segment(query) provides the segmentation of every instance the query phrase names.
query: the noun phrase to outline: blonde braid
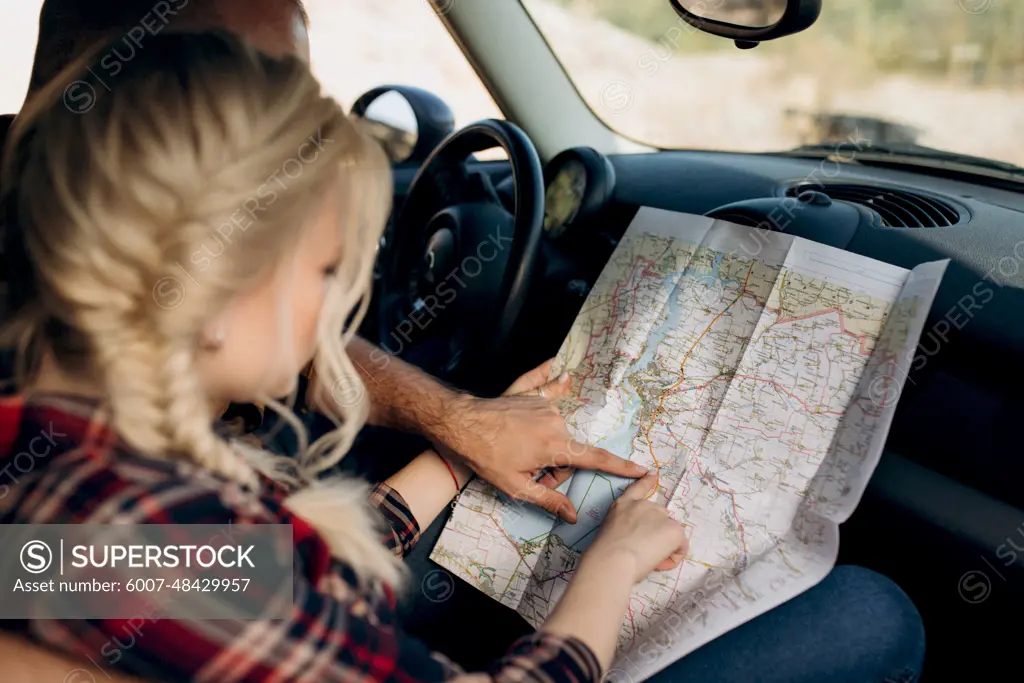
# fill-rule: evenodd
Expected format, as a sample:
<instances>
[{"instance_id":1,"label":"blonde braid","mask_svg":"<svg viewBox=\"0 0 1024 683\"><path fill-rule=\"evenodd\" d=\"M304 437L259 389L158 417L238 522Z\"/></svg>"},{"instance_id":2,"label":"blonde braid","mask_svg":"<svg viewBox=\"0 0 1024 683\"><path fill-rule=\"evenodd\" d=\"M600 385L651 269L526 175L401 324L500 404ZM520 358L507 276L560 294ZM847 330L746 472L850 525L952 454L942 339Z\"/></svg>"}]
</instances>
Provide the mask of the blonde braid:
<instances>
[{"instance_id":1,"label":"blonde braid","mask_svg":"<svg viewBox=\"0 0 1024 683\"><path fill-rule=\"evenodd\" d=\"M92 373L108 390L106 397L114 427L126 441L147 454L165 453L168 443L164 426L164 404L160 388L161 340L146 323L149 298L147 274L162 267L162 252L145 228L123 231L123 239L109 240L110 225L125 225L122 217L112 212L103 194L77 191L80 170L69 160L70 151L57 146L44 149L41 168L34 166L23 182L37 182L35 175L44 170L61 202L62 219L53 220L46 205L27 205L19 220L48 225L49 231L25 231L25 247L33 262L47 265L47 270L56 274L40 292L44 309L70 327L78 337L83 338L92 362ZM108 163L100 164L109 175L113 170ZM96 242L105 243L105 249L93 248ZM40 317L33 324L40 326L46 322ZM65 128L66 122L56 121L58 128Z\"/></svg>"},{"instance_id":2,"label":"blonde braid","mask_svg":"<svg viewBox=\"0 0 1024 683\"><path fill-rule=\"evenodd\" d=\"M203 386L195 369L195 352L187 347L170 351L163 365L163 382L166 406L163 430L167 436L169 449L173 452L188 454L191 460L231 480L248 485L258 490L259 484L256 474L251 466L210 428L210 406L201 398L204 394Z\"/></svg>"},{"instance_id":3,"label":"blonde braid","mask_svg":"<svg viewBox=\"0 0 1024 683\"><path fill-rule=\"evenodd\" d=\"M158 372L160 358L158 342L148 337L138 325L132 326L126 321L120 322L116 319L102 320L103 314L83 315L78 328L96 342L93 351L96 365L102 373L102 380L107 389L106 400L110 409L114 428L128 443L148 455L166 453L168 440L163 427L164 419L163 398L159 389Z\"/></svg>"}]
</instances>

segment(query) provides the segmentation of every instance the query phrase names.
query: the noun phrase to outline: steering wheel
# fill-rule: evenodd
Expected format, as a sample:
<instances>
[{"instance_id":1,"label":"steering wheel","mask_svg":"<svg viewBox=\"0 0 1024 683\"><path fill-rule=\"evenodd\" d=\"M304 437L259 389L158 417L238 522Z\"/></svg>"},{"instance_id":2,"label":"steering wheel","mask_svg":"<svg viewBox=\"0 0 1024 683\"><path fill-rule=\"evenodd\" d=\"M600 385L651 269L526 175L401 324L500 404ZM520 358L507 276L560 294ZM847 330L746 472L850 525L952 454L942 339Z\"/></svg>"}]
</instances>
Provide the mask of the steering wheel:
<instances>
[{"instance_id":1,"label":"steering wheel","mask_svg":"<svg viewBox=\"0 0 1024 683\"><path fill-rule=\"evenodd\" d=\"M410 186L405 201L385 235L378 261L378 331L381 347L390 354L401 356L430 341L438 357L428 366L446 376L472 361L493 357L506 342L524 305L542 234L544 211L544 181L540 158L531 140L518 126L503 120L487 119L472 124L450 135L427 157ZM510 162L514 192L513 213L506 210L485 172L467 170L466 162L472 153L502 147Z\"/></svg>"}]
</instances>

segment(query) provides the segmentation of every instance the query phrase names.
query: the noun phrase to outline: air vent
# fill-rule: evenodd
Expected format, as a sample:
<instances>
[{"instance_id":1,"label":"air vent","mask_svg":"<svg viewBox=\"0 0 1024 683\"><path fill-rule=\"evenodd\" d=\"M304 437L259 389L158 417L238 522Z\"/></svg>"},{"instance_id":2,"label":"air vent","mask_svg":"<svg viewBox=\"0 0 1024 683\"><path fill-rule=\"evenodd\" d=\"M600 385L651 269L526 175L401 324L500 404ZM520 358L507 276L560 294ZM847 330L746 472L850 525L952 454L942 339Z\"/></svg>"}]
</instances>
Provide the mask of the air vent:
<instances>
[{"instance_id":1,"label":"air vent","mask_svg":"<svg viewBox=\"0 0 1024 683\"><path fill-rule=\"evenodd\" d=\"M806 190L814 190L823 193L836 200L862 205L876 212L887 227L912 228L948 227L961 223L961 213L951 205L937 198L900 189L863 185L835 183L837 184L804 184L793 186L786 191L787 196L796 197Z\"/></svg>"}]
</instances>

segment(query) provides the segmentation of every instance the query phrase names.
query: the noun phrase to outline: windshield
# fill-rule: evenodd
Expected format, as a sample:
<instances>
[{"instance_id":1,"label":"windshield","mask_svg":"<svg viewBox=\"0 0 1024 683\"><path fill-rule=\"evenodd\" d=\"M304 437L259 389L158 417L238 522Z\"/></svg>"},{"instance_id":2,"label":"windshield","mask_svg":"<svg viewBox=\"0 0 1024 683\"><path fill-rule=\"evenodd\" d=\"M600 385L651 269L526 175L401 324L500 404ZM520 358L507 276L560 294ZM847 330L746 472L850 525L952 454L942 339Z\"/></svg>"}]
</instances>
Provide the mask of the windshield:
<instances>
[{"instance_id":1,"label":"windshield","mask_svg":"<svg viewBox=\"0 0 1024 683\"><path fill-rule=\"evenodd\" d=\"M922 156L926 147L1024 166L1024 41L1024 2L1010 0L824 0L821 18L807 31L743 51L730 41L702 33L680 20L664 0L522 0L590 108L612 128L626 136L657 147L754 152L768 152L862 140L889 150L913 149Z\"/></svg>"}]
</instances>

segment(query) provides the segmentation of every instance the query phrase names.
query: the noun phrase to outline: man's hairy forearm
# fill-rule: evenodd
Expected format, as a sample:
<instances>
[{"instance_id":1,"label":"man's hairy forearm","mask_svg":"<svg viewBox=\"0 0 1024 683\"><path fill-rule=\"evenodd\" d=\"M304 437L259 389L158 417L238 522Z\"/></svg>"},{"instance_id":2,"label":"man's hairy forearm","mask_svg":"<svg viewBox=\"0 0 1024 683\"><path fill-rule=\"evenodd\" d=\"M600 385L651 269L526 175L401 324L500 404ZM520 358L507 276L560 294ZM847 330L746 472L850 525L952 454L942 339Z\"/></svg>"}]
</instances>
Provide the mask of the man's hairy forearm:
<instances>
[{"instance_id":1,"label":"man's hairy forearm","mask_svg":"<svg viewBox=\"0 0 1024 683\"><path fill-rule=\"evenodd\" d=\"M371 405L369 421L372 424L421 434L432 440L444 440L448 436L443 433L446 418L455 409L472 398L447 386L416 367L409 364L357 336L348 346L347 350L367 389Z\"/></svg>"}]
</instances>

